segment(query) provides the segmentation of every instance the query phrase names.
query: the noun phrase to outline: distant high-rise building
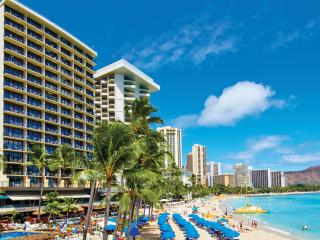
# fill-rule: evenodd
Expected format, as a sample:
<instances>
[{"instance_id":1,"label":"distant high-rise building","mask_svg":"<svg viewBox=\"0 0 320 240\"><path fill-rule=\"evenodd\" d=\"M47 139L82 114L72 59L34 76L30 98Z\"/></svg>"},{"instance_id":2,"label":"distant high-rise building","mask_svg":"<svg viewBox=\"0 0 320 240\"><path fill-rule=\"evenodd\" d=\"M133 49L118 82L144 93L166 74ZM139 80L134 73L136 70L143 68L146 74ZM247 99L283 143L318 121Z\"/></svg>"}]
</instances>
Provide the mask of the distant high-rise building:
<instances>
[{"instance_id":1,"label":"distant high-rise building","mask_svg":"<svg viewBox=\"0 0 320 240\"><path fill-rule=\"evenodd\" d=\"M234 187L235 185L235 176L232 174L225 174L221 175L217 175L213 177L214 179L214 183L217 184L222 184L222 185Z\"/></svg>"},{"instance_id":2,"label":"distant high-rise building","mask_svg":"<svg viewBox=\"0 0 320 240\"><path fill-rule=\"evenodd\" d=\"M175 164L177 166L181 169L182 167L182 138L181 129L177 128L174 128L170 126L166 126L166 127L157 128L157 131L163 135L166 141L166 150L171 153ZM165 159L166 167L168 163L168 156L166 156Z\"/></svg>"},{"instance_id":3,"label":"distant high-rise building","mask_svg":"<svg viewBox=\"0 0 320 240\"><path fill-rule=\"evenodd\" d=\"M192 173L196 175L200 178L201 184L206 184L206 147L198 144L194 144L192 147L192 153L190 153L188 154L187 165L187 169L189 169Z\"/></svg>"},{"instance_id":4,"label":"distant high-rise building","mask_svg":"<svg viewBox=\"0 0 320 240\"><path fill-rule=\"evenodd\" d=\"M186 169L190 171L192 174L193 172L193 168L192 157L192 153L188 153L187 156L187 160Z\"/></svg>"},{"instance_id":5,"label":"distant high-rise building","mask_svg":"<svg viewBox=\"0 0 320 240\"><path fill-rule=\"evenodd\" d=\"M245 187L246 185L250 187L252 186L252 178L251 174L252 172L252 168L247 165L243 164L236 164L238 165L234 166L235 184L237 186L241 187Z\"/></svg>"},{"instance_id":6,"label":"distant high-rise building","mask_svg":"<svg viewBox=\"0 0 320 240\"><path fill-rule=\"evenodd\" d=\"M215 184L214 181L214 176L222 174L221 173L221 167L220 163L210 162L208 164L207 162L206 171L207 185L212 186Z\"/></svg>"},{"instance_id":7,"label":"distant high-rise building","mask_svg":"<svg viewBox=\"0 0 320 240\"><path fill-rule=\"evenodd\" d=\"M271 187L271 173L270 169L263 169L259 170L252 170L252 184L254 188L266 188Z\"/></svg>"},{"instance_id":8,"label":"distant high-rise building","mask_svg":"<svg viewBox=\"0 0 320 240\"><path fill-rule=\"evenodd\" d=\"M271 174L271 186L274 187L283 187L287 186L286 176L285 176L284 172L280 171L272 171Z\"/></svg>"},{"instance_id":9,"label":"distant high-rise building","mask_svg":"<svg viewBox=\"0 0 320 240\"><path fill-rule=\"evenodd\" d=\"M125 60L122 59L96 71L94 77L96 81L95 85L96 95L95 103L97 120L119 121L126 122L130 121L126 115L126 111L130 111L133 102L137 99L150 97L150 93L160 90L160 86L154 82L155 81L137 68Z\"/></svg>"}]
</instances>

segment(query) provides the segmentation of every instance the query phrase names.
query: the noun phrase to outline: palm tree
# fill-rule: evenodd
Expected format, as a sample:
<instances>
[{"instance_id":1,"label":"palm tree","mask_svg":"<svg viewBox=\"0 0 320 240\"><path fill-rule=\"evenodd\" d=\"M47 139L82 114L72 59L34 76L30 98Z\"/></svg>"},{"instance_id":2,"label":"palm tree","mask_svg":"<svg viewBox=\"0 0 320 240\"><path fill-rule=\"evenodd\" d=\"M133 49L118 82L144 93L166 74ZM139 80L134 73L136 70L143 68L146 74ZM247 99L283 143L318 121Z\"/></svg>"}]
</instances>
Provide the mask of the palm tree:
<instances>
[{"instance_id":1,"label":"palm tree","mask_svg":"<svg viewBox=\"0 0 320 240\"><path fill-rule=\"evenodd\" d=\"M78 166L81 157L76 155L75 151L74 150L70 145L65 144L57 147L53 155L51 156L50 161L50 165L52 170L55 170L60 169L61 171L61 176L59 180L59 186L61 181L63 176L64 176L67 169L70 169L72 172L71 176L74 176L75 170Z\"/></svg>"},{"instance_id":2,"label":"palm tree","mask_svg":"<svg viewBox=\"0 0 320 240\"><path fill-rule=\"evenodd\" d=\"M30 158L31 162L27 164L34 165L35 165L38 170L40 174L41 179L40 180L40 193L39 198L38 215L38 219L40 222L40 213L43 195L44 184L45 172L46 167L50 166L49 165L48 155L46 150L44 146L36 145L34 145L29 153Z\"/></svg>"},{"instance_id":3,"label":"palm tree","mask_svg":"<svg viewBox=\"0 0 320 240\"><path fill-rule=\"evenodd\" d=\"M67 213L66 217L68 218L70 212L74 212L78 210L78 208L74 199L75 198L68 197L66 197L62 199L62 207L63 211Z\"/></svg>"},{"instance_id":4,"label":"palm tree","mask_svg":"<svg viewBox=\"0 0 320 240\"><path fill-rule=\"evenodd\" d=\"M93 141L95 157L105 181L106 185L106 197L105 216L104 223L106 227L109 215L110 205L111 191L111 187L115 174L120 172L127 163L131 160L133 152L133 138L131 130L128 126L123 123L119 122L109 123L105 121L101 121L96 127L94 131ZM106 232L104 231L103 239L107 238Z\"/></svg>"}]
</instances>

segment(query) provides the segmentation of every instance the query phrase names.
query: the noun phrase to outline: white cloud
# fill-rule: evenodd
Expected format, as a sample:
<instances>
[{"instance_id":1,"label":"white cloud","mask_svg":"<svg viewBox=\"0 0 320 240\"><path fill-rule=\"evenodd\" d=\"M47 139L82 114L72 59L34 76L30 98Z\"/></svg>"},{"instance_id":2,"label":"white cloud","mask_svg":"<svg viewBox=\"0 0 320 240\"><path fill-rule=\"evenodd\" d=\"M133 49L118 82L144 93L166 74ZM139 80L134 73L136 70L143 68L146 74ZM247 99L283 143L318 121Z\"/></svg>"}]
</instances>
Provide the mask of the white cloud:
<instances>
[{"instance_id":1,"label":"white cloud","mask_svg":"<svg viewBox=\"0 0 320 240\"><path fill-rule=\"evenodd\" d=\"M269 50L273 51L281 47L285 47L286 45L299 39L307 39L312 36L313 36L316 31L316 26L317 28L320 22L320 19L312 19L304 26L300 28L290 31L278 30L276 36L275 40L271 43L270 48Z\"/></svg>"},{"instance_id":2,"label":"white cloud","mask_svg":"<svg viewBox=\"0 0 320 240\"><path fill-rule=\"evenodd\" d=\"M288 137L279 135L268 135L270 136L265 136L253 139L248 139L247 144L246 150L236 153L232 153L227 155L226 157L229 158L240 160L250 160L254 158L260 153L267 150L274 150L283 149L283 147L281 146L284 141L288 140Z\"/></svg>"},{"instance_id":3,"label":"white cloud","mask_svg":"<svg viewBox=\"0 0 320 240\"><path fill-rule=\"evenodd\" d=\"M198 119L198 115L194 115L190 114L191 115L183 115L179 117L172 121L172 125L179 128L186 128L194 126L194 124L197 120Z\"/></svg>"},{"instance_id":4,"label":"white cloud","mask_svg":"<svg viewBox=\"0 0 320 240\"><path fill-rule=\"evenodd\" d=\"M320 161L320 153L308 153L304 154L295 154L287 155L283 156L284 161L291 163L307 163L311 162Z\"/></svg>"},{"instance_id":5,"label":"white cloud","mask_svg":"<svg viewBox=\"0 0 320 240\"><path fill-rule=\"evenodd\" d=\"M286 104L286 100L277 99L273 98L275 94L271 87L247 81L241 81L230 87L224 89L222 94L219 96L212 95L207 98L204 108L200 114L182 115L172 122L178 123L182 126L186 127L191 126L231 126L236 124L240 120L249 116L257 116L272 107L277 108L283 108ZM183 123L188 122L187 125Z\"/></svg>"},{"instance_id":6,"label":"white cloud","mask_svg":"<svg viewBox=\"0 0 320 240\"><path fill-rule=\"evenodd\" d=\"M218 21L206 15L192 21L182 23L173 27L172 29L161 34L156 37L143 41L122 57L132 62L139 67L146 69L153 69L165 64L175 63L180 60L190 61L193 63L198 64L202 62L209 56L216 56L235 51L235 47L238 37L231 31L232 27L228 21Z\"/></svg>"}]
</instances>

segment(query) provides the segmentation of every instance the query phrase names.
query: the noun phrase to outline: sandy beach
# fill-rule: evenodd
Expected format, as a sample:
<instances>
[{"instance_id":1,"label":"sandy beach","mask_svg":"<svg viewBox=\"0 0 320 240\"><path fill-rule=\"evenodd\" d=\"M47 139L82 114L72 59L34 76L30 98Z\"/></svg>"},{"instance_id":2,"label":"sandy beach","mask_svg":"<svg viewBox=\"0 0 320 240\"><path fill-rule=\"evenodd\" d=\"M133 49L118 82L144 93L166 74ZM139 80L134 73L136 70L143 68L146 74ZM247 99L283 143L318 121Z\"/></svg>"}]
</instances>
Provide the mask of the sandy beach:
<instances>
[{"instance_id":1,"label":"sandy beach","mask_svg":"<svg viewBox=\"0 0 320 240\"><path fill-rule=\"evenodd\" d=\"M240 232L240 239L243 240L289 240L298 239L283 231L264 226L259 223L257 227L252 227L248 221L244 220L244 216L238 216L228 215L229 222L228 223L228 227ZM199 207L199 215L206 218L210 221L215 221L220 218L224 216L224 210L222 203L230 197L213 197L205 199L197 199L187 203L176 203L165 206L165 210L171 213L177 213L181 214L184 218L188 219L188 215L192 213L192 207L195 206ZM176 240L184 240L183 234L176 224L171 220L169 220L176 234ZM196 227L196 228L200 235L200 239L213 239L206 230ZM240 222L242 223L242 227L240 229Z\"/></svg>"}]
</instances>

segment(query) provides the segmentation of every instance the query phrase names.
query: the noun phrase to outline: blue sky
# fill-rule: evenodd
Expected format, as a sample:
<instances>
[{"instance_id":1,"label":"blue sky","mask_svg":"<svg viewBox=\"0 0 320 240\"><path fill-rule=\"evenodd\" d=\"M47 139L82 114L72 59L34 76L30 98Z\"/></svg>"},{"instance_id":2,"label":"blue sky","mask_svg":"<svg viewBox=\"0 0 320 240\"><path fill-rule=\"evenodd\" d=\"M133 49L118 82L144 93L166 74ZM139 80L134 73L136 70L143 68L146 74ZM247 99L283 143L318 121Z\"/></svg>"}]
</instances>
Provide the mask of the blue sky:
<instances>
[{"instance_id":1,"label":"blue sky","mask_svg":"<svg viewBox=\"0 0 320 240\"><path fill-rule=\"evenodd\" d=\"M89 1L79 0L59 0L51 1L23 0L23 2L76 36L98 52L97 67L101 67L121 58L125 58L140 68L152 77L161 85L161 91L152 95L152 103L158 107L167 124L183 127L183 151L184 161L194 142L207 146L208 161L221 161L224 171L230 171L233 164L240 162L247 163L257 168L269 167L273 169L297 170L320 163L320 83L320 22L320 1L252 1L215 1L211 0L195 1L169 1L131 0L115 1L93 0Z\"/></svg>"}]
</instances>

